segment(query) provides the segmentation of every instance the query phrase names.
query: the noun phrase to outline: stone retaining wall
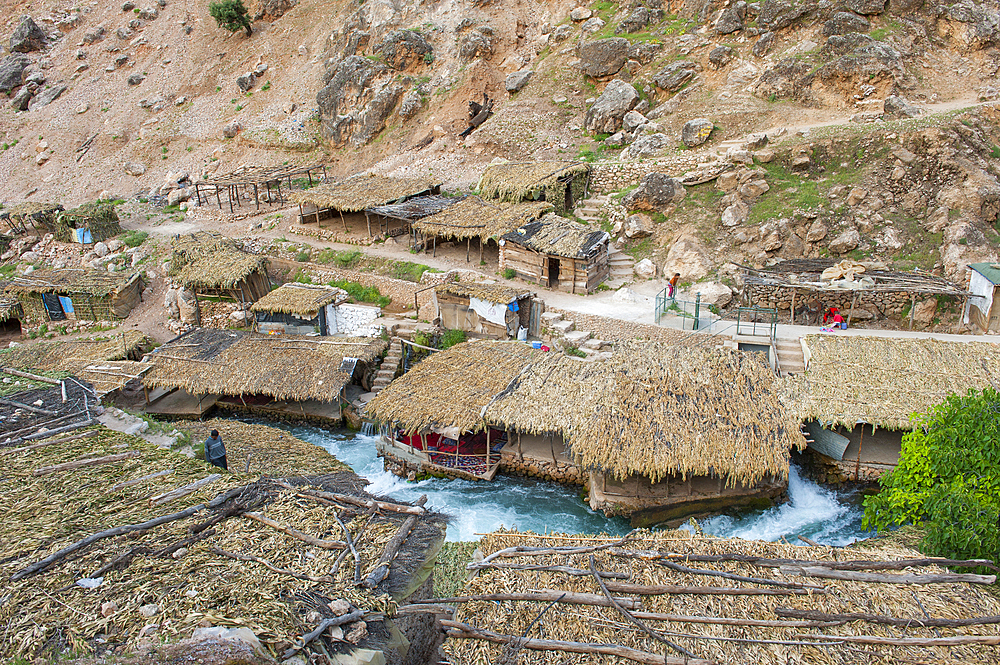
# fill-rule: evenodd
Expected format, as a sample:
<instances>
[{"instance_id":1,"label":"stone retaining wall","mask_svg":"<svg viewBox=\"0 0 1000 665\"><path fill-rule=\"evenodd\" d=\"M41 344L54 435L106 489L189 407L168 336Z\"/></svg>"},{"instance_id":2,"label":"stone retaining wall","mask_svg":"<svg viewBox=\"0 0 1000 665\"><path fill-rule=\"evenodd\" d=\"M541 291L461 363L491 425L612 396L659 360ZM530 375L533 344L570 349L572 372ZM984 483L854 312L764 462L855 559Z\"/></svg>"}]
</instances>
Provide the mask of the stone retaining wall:
<instances>
[{"instance_id":1,"label":"stone retaining wall","mask_svg":"<svg viewBox=\"0 0 1000 665\"><path fill-rule=\"evenodd\" d=\"M381 326L371 324L381 316L381 309L375 306L344 303L335 307L336 325L338 333L356 336L367 336L372 337L378 335L381 331Z\"/></svg>"},{"instance_id":2,"label":"stone retaining wall","mask_svg":"<svg viewBox=\"0 0 1000 665\"><path fill-rule=\"evenodd\" d=\"M859 292L856 308L871 311L876 310L883 316L900 316L904 310L908 310L911 305L912 294L904 291L893 291L889 292ZM781 310L789 310L791 305L792 289L772 286L753 285L749 298L750 305ZM819 300L822 309L834 306L847 313L850 309L855 292L851 291L817 293L802 291L796 294L796 307L797 311L815 299ZM921 301L925 296L917 295L917 302Z\"/></svg>"},{"instance_id":3,"label":"stone retaining wall","mask_svg":"<svg viewBox=\"0 0 1000 665\"><path fill-rule=\"evenodd\" d=\"M586 486L587 474L576 465L569 463L563 463L527 457L519 460L516 453L502 453L499 471L508 475L539 478L544 480L553 481L565 484Z\"/></svg>"},{"instance_id":4,"label":"stone retaining wall","mask_svg":"<svg viewBox=\"0 0 1000 665\"><path fill-rule=\"evenodd\" d=\"M546 312L555 312L561 314L565 320L570 320L576 322L576 329L591 332L595 338L610 342L628 341L638 339L660 341L676 341L680 337L688 335L677 330L648 324L577 312L546 306Z\"/></svg>"},{"instance_id":5,"label":"stone retaining wall","mask_svg":"<svg viewBox=\"0 0 1000 665\"><path fill-rule=\"evenodd\" d=\"M589 189L593 193L607 193L619 191L625 188L637 185L642 178L650 173L656 172L665 173L676 177L697 167L699 159L692 155L680 155L676 156L655 159L617 162L603 162L594 164L592 168Z\"/></svg>"}]
</instances>

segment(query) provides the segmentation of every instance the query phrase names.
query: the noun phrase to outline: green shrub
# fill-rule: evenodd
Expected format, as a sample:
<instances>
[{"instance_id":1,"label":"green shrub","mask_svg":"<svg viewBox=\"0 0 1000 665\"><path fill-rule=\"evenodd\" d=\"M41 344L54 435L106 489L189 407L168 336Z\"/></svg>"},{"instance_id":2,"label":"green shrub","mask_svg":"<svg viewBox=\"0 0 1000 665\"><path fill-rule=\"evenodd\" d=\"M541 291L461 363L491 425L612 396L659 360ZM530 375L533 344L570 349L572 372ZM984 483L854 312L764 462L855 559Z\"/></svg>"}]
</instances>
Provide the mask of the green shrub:
<instances>
[{"instance_id":1,"label":"green shrub","mask_svg":"<svg viewBox=\"0 0 1000 665\"><path fill-rule=\"evenodd\" d=\"M120 239L124 245L133 248L140 246L145 242L149 235L146 231L130 230L122 235Z\"/></svg>"},{"instance_id":2,"label":"green shrub","mask_svg":"<svg viewBox=\"0 0 1000 665\"><path fill-rule=\"evenodd\" d=\"M467 337L466 332L461 330L455 330L449 329L442 334L440 339L439 348L443 349L447 349L455 345L466 341Z\"/></svg>"},{"instance_id":3,"label":"green shrub","mask_svg":"<svg viewBox=\"0 0 1000 665\"><path fill-rule=\"evenodd\" d=\"M376 287L365 286L359 283L345 280L331 280L328 285L340 288L346 291L355 302L371 303L376 304L380 307L386 307L391 302L391 298L382 295Z\"/></svg>"},{"instance_id":4,"label":"green shrub","mask_svg":"<svg viewBox=\"0 0 1000 665\"><path fill-rule=\"evenodd\" d=\"M412 282L416 283L420 283L423 273L428 271L437 272L436 270L426 265L405 261L394 261L389 272L389 276L393 278Z\"/></svg>"},{"instance_id":5,"label":"green shrub","mask_svg":"<svg viewBox=\"0 0 1000 665\"><path fill-rule=\"evenodd\" d=\"M914 417L914 430L904 435L899 461L895 469L880 479L881 493L866 498L864 525L881 531L905 524L923 524L926 532L921 548L928 554L960 558L981 558L996 559L1000 554L1000 445L1000 394L991 387L980 392L971 389L965 396L952 395L926 413Z\"/></svg>"},{"instance_id":6,"label":"green shrub","mask_svg":"<svg viewBox=\"0 0 1000 665\"><path fill-rule=\"evenodd\" d=\"M516 276L516 270L512 268L506 268L503 273L503 277L506 279L514 279Z\"/></svg>"},{"instance_id":7,"label":"green shrub","mask_svg":"<svg viewBox=\"0 0 1000 665\"><path fill-rule=\"evenodd\" d=\"M310 258L310 254L306 251L299 251L296 256L296 261L301 263L308 262Z\"/></svg>"},{"instance_id":8,"label":"green shrub","mask_svg":"<svg viewBox=\"0 0 1000 665\"><path fill-rule=\"evenodd\" d=\"M586 358L587 354L575 346L570 346L565 349L566 354L569 355L582 358Z\"/></svg>"},{"instance_id":9,"label":"green shrub","mask_svg":"<svg viewBox=\"0 0 1000 665\"><path fill-rule=\"evenodd\" d=\"M221 0L218 2L211 2L209 5L209 12L219 26L232 32L236 32L243 28L246 32L247 36L251 36L253 32L247 10L241 0Z\"/></svg>"}]
</instances>

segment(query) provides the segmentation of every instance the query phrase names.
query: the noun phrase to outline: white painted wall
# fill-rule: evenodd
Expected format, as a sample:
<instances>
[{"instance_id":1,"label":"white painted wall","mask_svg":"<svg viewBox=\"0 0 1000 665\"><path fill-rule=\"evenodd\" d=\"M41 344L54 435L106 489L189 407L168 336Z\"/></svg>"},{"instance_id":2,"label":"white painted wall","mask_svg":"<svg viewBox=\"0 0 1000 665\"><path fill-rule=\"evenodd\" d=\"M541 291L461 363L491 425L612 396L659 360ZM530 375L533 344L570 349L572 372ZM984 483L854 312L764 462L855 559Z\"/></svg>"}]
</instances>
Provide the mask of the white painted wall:
<instances>
[{"instance_id":1,"label":"white painted wall","mask_svg":"<svg viewBox=\"0 0 1000 665\"><path fill-rule=\"evenodd\" d=\"M372 323L381 316L381 309L375 306L346 303L336 306L335 317L331 318L331 322L335 321L336 332L347 335L373 337L379 335L382 327Z\"/></svg>"}]
</instances>

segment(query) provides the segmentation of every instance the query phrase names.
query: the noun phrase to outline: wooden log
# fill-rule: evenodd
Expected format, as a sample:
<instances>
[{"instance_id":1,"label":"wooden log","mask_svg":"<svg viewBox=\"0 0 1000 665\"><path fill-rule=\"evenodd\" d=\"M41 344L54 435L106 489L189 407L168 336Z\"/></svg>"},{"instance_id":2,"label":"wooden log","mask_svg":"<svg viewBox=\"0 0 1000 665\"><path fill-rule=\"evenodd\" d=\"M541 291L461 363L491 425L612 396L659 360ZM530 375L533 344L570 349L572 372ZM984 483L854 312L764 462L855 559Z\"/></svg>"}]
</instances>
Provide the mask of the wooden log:
<instances>
[{"instance_id":1,"label":"wooden log","mask_svg":"<svg viewBox=\"0 0 1000 665\"><path fill-rule=\"evenodd\" d=\"M647 665L714 665L714 661L681 657L665 656L617 645L587 643L530 638L519 638L515 636L499 634L484 629L476 628L464 623L441 619L441 624L448 629L447 636L459 639L478 639L503 644L509 644L516 641L521 648L543 651L555 651L593 655L615 656Z\"/></svg>"},{"instance_id":2,"label":"wooden log","mask_svg":"<svg viewBox=\"0 0 1000 665\"><path fill-rule=\"evenodd\" d=\"M155 506L172 501L195 492L205 486L222 478L222 474L211 474L211 475L188 484L160 494L150 498L148 502L150 506Z\"/></svg>"},{"instance_id":3,"label":"wooden log","mask_svg":"<svg viewBox=\"0 0 1000 665\"><path fill-rule=\"evenodd\" d=\"M410 506L375 500L370 500L343 494L298 488L282 481L274 481L279 485L288 489L294 490L302 494L313 497L318 497L350 504L366 508L376 507L380 510L407 514L422 515L427 512L424 508L417 506Z\"/></svg>"},{"instance_id":4,"label":"wooden log","mask_svg":"<svg viewBox=\"0 0 1000 665\"><path fill-rule=\"evenodd\" d=\"M630 550L612 549L611 554L646 560L668 559L695 562L713 562L736 561L764 567L779 567L784 565L799 566L820 566L834 570L901 570L906 568L932 566L985 567L1000 571L994 561L986 559L953 559L932 557L904 559L889 561L862 560L834 561L791 559L782 559L732 553L712 555L679 553L667 553L656 550Z\"/></svg>"},{"instance_id":5,"label":"wooden log","mask_svg":"<svg viewBox=\"0 0 1000 665\"><path fill-rule=\"evenodd\" d=\"M489 594L482 594L420 600L413 601L412 604L429 604L462 603L482 601L517 601L546 602L557 601L563 603L607 607L611 607L610 601L602 594L578 593L550 590L538 590L532 592ZM635 599L616 597L617 602L628 609L638 609L641 605L641 601Z\"/></svg>"},{"instance_id":6,"label":"wooden log","mask_svg":"<svg viewBox=\"0 0 1000 665\"><path fill-rule=\"evenodd\" d=\"M785 575L796 575L820 578L875 583L904 584L916 584L921 585L943 583L993 584L996 580L996 575L986 575L951 573L929 574L904 573L900 574L886 574L867 572L835 570L821 566L782 566L778 569Z\"/></svg>"},{"instance_id":7,"label":"wooden log","mask_svg":"<svg viewBox=\"0 0 1000 665\"><path fill-rule=\"evenodd\" d=\"M6 438L0 445L5 446L13 445L22 441L22 436L30 431L35 432L42 427L49 427L57 423L80 416L80 412L75 412L40 423L35 423L29 426L15 430L2 433Z\"/></svg>"},{"instance_id":8,"label":"wooden log","mask_svg":"<svg viewBox=\"0 0 1000 665\"><path fill-rule=\"evenodd\" d=\"M501 569L564 573L573 576L590 576L591 572L588 570L556 565L543 565L485 562L473 562L466 566L466 570ZM619 579L626 580L630 578L631 574L607 571L599 571L601 578Z\"/></svg>"},{"instance_id":9,"label":"wooden log","mask_svg":"<svg viewBox=\"0 0 1000 665\"><path fill-rule=\"evenodd\" d=\"M784 589L729 587L689 586L673 585L643 585L613 582L609 582L608 586L611 591L618 593L627 593L639 595L731 595L735 596L750 595L804 595L810 593L816 593L820 591L813 589Z\"/></svg>"},{"instance_id":10,"label":"wooden log","mask_svg":"<svg viewBox=\"0 0 1000 665\"><path fill-rule=\"evenodd\" d=\"M138 478L116 484L110 488L110 491L114 491L140 483L151 479L168 475L174 472L174 469L167 469L144 475Z\"/></svg>"},{"instance_id":11,"label":"wooden log","mask_svg":"<svg viewBox=\"0 0 1000 665\"><path fill-rule=\"evenodd\" d=\"M325 549L343 549L347 548L346 542L340 541L325 540L308 535L291 527L285 526L258 513L247 512L243 514L244 517L263 524L309 544L313 546Z\"/></svg>"},{"instance_id":12,"label":"wooden log","mask_svg":"<svg viewBox=\"0 0 1000 665\"><path fill-rule=\"evenodd\" d=\"M58 415L57 412L22 403L17 401L4 398L0 398L0 404L6 405L25 410L34 413L50 417L54 417Z\"/></svg>"},{"instance_id":13,"label":"wooden log","mask_svg":"<svg viewBox=\"0 0 1000 665\"><path fill-rule=\"evenodd\" d=\"M328 576L318 577L286 569L278 568L266 560L252 555L239 554L231 552L215 547L210 548L213 553L240 561L259 563L273 572L306 581L325 583L329 584L333 582L332 578Z\"/></svg>"},{"instance_id":14,"label":"wooden log","mask_svg":"<svg viewBox=\"0 0 1000 665\"><path fill-rule=\"evenodd\" d=\"M1000 624L1000 616L985 616L954 619L934 618L912 619L862 613L830 613L792 608L779 606L774 609L776 616L806 620L838 622L863 621L872 623L904 627L945 627L950 628L977 625Z\"/></svg>"},{"instance_id":15,"label":"wooden log","mask_svg":"<svg viewBox=\"0 0 1000 665\"><path fill-rule=\"evenodd\" d=\"M389 566L394 559L405 540L419 519L420 515L409 515L403 522L395 534L385 546L376 567L372 570L363 582L363 586L369 589L373 589L389 575ZM422 495L415 504L422 507L427 501L427 495Z\"/></svg>"},{"instance_id":16,"label":"wooden log","mask_svg":"<svg viewBox=\"0 0 1000 665\"><path fill-rule=\"evenodd\" d=\"M131 533L145 531L164 524L189 517L202 510L217 508L227 501L245 491L248 486L242 486L227 491L217 496L210 501L201 503L181 511L155 518L142 523L119 526L90 535L73 543L13 574L10 579L15 581L39 572L72 553L84 548L97 541Z\"/></svg>"},{"instance_id":17,"label":"wooden log","mask_svg":"<svg viewBox=\"0 0 1000 665\"><path fill-rule=\"evenodd\" d=\"M579 547L578 546L548 547L515 546L503 549L493 553L483 559L483 564L502 557L539 556L584 554L619 547L630 539L632 535L631 533L620 539L600 545Z\"/></svg>"},{"instance_id":18,"label":"wooden log","mask_svg":"<svg viewBox=\"0 0 1000 665\"><path fill-rule=\"evenodd\" d=\"M27 441L41 439L46 439L57 434L78 429L89 426L95 423L96 421L92 419L83 421L43 432L39 432L23 437L23 441Z\"/></svg>"},{"instance_id":19,"label":"wooden log","mask_svg":"<svg viewBox=\"0 0 1000 665\"><path fill-rule=\"evenodd\" d=\"M15 448L0 449L0 455L17 453L35 449L52 445L60 444L95 436L99 433L98 430L92 430L80 435L72 436L59 439L49 440L23 447Z\"/></svg>"},{"instance_id":20,"label":"wooden log","mask_svg":"<svg viewBox=\"0 0 1000 665\"><path fill-rule=\"evenodd\" d=\"M59 380L22 371L7 367L0 368L0 370L4 373L19 377L53 385L60 385L61 381Z\"/></svg>"},{"instance_id":21,"label":"wooden log","mask_svg":"<svg viewBox=\"0 0 1000 665\"><path fill-rule=\"evenodd\" d=\"M355 559L354 578L354 583L356 587L361 585L360 573L362 564L360 554L355 546L353 538L340 516L335 511L334 516L339 525L342 529L344 533L344 537L350 552ZM339 559L338 564L339 567Z\"/></svg>"},{"instance_id":22,"label":"wooden log","mask_svg":"<svg viewBox=\"0 0 1000 665\"><path fill-rule=\"evenodd\" d=\"M807 588L820 589L824 588L811 585L806 585L799 583L787 582L764 578L751 577L720 571L692 568L671 562L667 561L658 561L657 564L675 571L687 574L721 577L725 579L756 584L786 588Z\"/></svg>"},{"instance_id":23,"label":"wooden log","mask_svg":"<svg viewBox=\"0 0 1000 665\"><path fill-rule=\"evenodd\" d=\"M747 618L715 617L692 615L680 615L637 611L632 613L636 618L650 620L658 620L679 623L710 624L725 625L770 627L779 628L822 627L841 625L846 621L834 620L790 620L792 621L753 619Z\"/></svg>"},{"instance_id":24,"label":"wooden log","mask_svg":"<svg viewBox=\"0 0 1000 665\"><path fill-rule=\"evenodd\" d=\"M80 459L69 462L38 468L32 472L32 476L41 476L53 473L120 461L137 457L142 453L138 451L128 451L130 452L121 453L95 458Z\"/></svg>"},{"instance_id":25,"label":"wooden log","mask_svg":"<svg viewBox=\"0 0 1000 665\"><path fill-rule=\"evenodd\" d=\"M1000 645L1000 636L986 635L968 635L939 638L893 638L863 635L857 636L818 634L796 634L795 639L807 639L887 646L916 647L932 647L955 646L974 644L989 646L995 646Z\"/></svg>"},{"instance_id":26,"label":"wooden log","mask_svg":"<svg viewBox=\"0 0 1000 665\"><path fill-rule=\"evenodd\" d=\"M331 627L338 626L357 621L362 619L366 614L366 610L356 610L352 612L338 617L324 619L314 630L306 634L291 647L284 652L281 660L287 660L291 658L299 651L322 634Z\"/></svg>"}]
</instances>

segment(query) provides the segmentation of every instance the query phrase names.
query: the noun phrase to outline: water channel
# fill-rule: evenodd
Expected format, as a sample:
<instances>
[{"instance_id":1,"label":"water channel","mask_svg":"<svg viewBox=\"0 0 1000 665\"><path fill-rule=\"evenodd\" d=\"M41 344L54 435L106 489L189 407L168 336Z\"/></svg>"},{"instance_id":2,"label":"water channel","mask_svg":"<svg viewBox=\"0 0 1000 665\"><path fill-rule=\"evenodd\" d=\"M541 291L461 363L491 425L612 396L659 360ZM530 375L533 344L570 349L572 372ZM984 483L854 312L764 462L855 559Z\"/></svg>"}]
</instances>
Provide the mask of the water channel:
<instances>
[{"instance_id":1,"label":"water channel","mask_svg":"<svg viewBox=\"0 0 1000 665\"><path fill-rule=\"evenodd\" d=\"M369 493L412 502L425 493L428 497L428 507L450 516L447 540L466 541L501 527L544 533L548 532L625 534L630 528L627 520L607 517L590 509L581 499L579 488L526 478L498 476L490 483L451 479L431 479L411 483L385 471L375 451L376 437L344 430L330 431L307 425L278 425L304 440L322 447L369 481ZM789 501L764 510L719 515L700 521L703 532L720 536L775 541L783 537L793 543L799 534L822 544L842 546L869 536L861 527L860 497L854 493L833 491L804 478L793 464L789 480Z\"/></svg>"}]
</instances>

